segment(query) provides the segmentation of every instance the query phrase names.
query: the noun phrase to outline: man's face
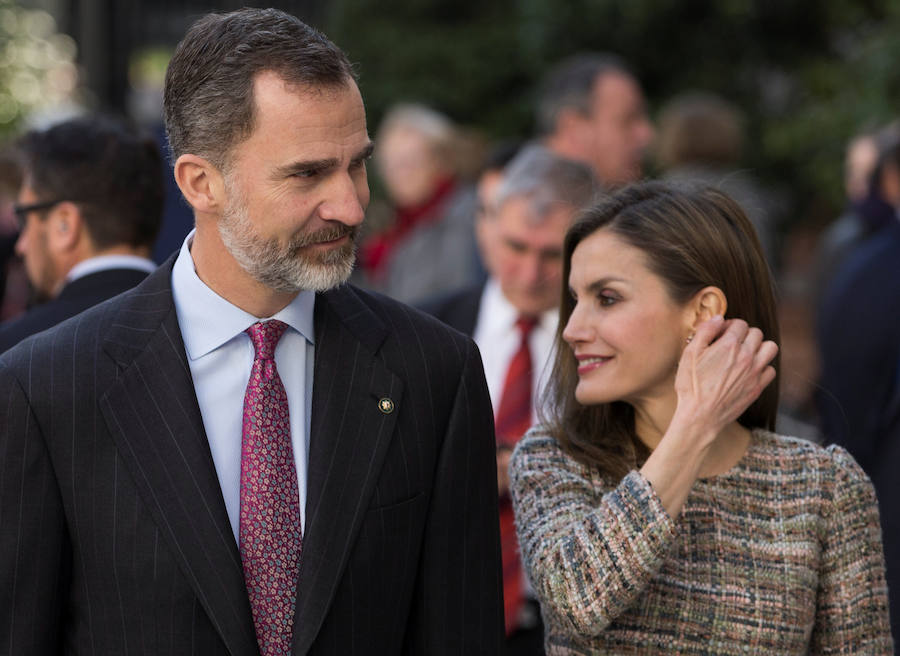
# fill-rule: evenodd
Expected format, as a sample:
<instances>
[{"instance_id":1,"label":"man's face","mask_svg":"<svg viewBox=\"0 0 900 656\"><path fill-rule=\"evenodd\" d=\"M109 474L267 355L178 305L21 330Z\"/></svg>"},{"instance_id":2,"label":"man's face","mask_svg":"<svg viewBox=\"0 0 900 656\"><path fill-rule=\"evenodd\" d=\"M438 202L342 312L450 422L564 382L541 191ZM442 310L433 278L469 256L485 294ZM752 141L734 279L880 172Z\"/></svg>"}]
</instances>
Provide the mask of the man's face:
<instances>
[{"instance_id":1,"label":"man's face","mask_svg":"<svg viewBox=\"0 0 900 656\"><path fill-rule=\"evenodd\" d=\"M356 234L369 200L366 166L372 147L367 134L364 108L358 89L352 81L336 89L317 89L289 86L276 74L268 72L258 75L253 86L256 109L255 129L249 137L232 149L228 168L224 175L228 200L218 224L219 234L230 256L255 280L278 292L295 292L302 289L323 290L337 285L349 278L354 259Z\"/></svg>"},{"instance_id":2,"label":"man's face","mask_svg":"<svg viewBox=\"0 0 900 656\"><path fill-rule=\"evenodd\" d=\"M49 223L47 211L33 211L28 213L15 246L15 251L23 260L27 276L33 288L36 300L45 301L54 296L61 281L60 268L53 255L49 243ZM17 201L19 205L29 205L42 201L27 183L21 187Z\"/></svg>"},{"instance_id":3,"label":"man's face","mask_svg":"<svg viewBox=\"0 0 900 656\"><path fill-rule=\"evenodd\" d=\"M375 160L381 177L392 202L401 207L415 207L428 201L443 178L449 175L446 166L441 160L436 151L431 139L418 130L403 126L397 126L377 136L378 146Z\"/></svg>"},{"instance_id":4,"label":"man's face","mask_svg":"<svg viewBox=\"0 0 900 656\"><path fill-rule=\"evenodd\" d=\"M593 87L590 113L583 117L582 136L586 148L590 149L589 160L598 178L605 185L616 186L639 180L642 174L642 160L645 152L654 137L654 131L647 115L641 90L632 78L618 73L607 73L597 77Z\"/></svg>"},{"instance_id":5,"label":"man's face","mask_svg":"<svg viewBox=\"0 0 900 656\"><path fill-rule=\"evenodd\" d=\"M475 223L476 239L482 260L485 264L486 270L493 271L498 269L498 264L491 261L499 249L495 243L497 238L497 221L495 220L497 211L497 193L503 178L502 169L485 171L480 177L476 186L476 219Z\"/></svg>"},{"instance_id":6,"label":"man's face","mask_svg":"<svg viewBox=\"0 0 900 656\"><path fill-rule=\"evenodd\" d=\"M565 234L571 224L575 209L565 205L552 208L542 221L535 222L529 200L523 197L512 197L500 206L495 217L488 221L494 221L492 238L489 243L493 253L486 260L491 273L499 282L502 292L509 302L522 314L534 316L558 306L560 297L562 264L562 248Z\"/></svg>"}]
</instances>

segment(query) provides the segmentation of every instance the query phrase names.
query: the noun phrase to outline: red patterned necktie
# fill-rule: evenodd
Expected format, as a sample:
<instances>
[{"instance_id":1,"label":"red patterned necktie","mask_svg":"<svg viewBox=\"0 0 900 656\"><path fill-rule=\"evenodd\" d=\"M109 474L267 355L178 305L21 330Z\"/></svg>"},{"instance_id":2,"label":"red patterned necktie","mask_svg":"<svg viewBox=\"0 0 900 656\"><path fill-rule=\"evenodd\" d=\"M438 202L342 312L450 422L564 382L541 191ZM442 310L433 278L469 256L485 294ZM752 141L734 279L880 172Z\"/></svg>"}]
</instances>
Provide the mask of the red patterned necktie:
<instances>
[{"instance_id":1,"label":"red patterned necktie","mask_svg":"<svg viewBox=\"0 0 900 656\"><path fill-rule=\"evenodd\" d=\"M255 347L255 357L245 395L242 428L239 540L243 569L261 656L287 656L291 649L296 591L302 542L302 535L297 476L292 447L287 397L274 360L275 347L288 326L276 320L253 324L247 331Z\"/></svg>"},{"instance_id":2,"label":"red patterned necktie","mask_svg":"<svg viewBox=\"0 0 900 656\"><path fill-rule=\"evenodd\" d=\"M531 425L533 365L529 345L529 337L537 322L535 318L522 316L515 322L520 335L520 344L509 365L495 422L495 427L498 447L511 449ZM511 500L508 494L501 497L499 509L505 620L507 636L517 628L519 614L524 601L522 566L516 536Z\"/></svg>"}]
</instances>

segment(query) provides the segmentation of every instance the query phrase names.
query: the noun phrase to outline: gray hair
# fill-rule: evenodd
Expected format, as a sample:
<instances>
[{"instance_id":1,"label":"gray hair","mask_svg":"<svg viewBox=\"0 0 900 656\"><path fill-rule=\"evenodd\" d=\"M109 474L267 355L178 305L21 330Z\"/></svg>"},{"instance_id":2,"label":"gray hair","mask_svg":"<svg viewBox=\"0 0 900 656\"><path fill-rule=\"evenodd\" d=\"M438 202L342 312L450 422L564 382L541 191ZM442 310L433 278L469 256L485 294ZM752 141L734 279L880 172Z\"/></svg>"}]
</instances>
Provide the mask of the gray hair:
<instances>
[{"instance_id":1,"label":"gray hair","mask_svg":"<svg viewBox=\"0 0 900 656\"><path fill-rule=\"evenodd\" d=\"M439 143L445 143L453 138L455 131L454 125L450 119L442 114L424 105L412 103L402 103L393 106L384 117L378 129L378 134L382 135L395 128L401 127L410 129L422 134L430 140Z\"/></svg>"},{"instance_id":2,"label":"gray hair","mask_svg":"<svg viewBox=\"0 0 900 656\"><path fill-rule=\"evenodd\" d=\"M590 205L595 199L599 189L591 169L585 164L558 156L545 147L537 144L525 147L504 169L504 177L498 189L496 201L498 208L513 197L525 197L529 202L534 222L541 222L556 205L568 206L578 211Z\"/></svg>"},{"instance_id":3,"label":"gray hair","mask_svg":"<svg viewBox=\"0 0 900 656\"><path fill-rule=\"evenodd\" d=\"M173 159L187 152L209 159L218 168L226 167L230 150L253 132L255 119L253 87L255 75L270 70L292 85L309 85L338 89L354 79L354 72L345 54L322 34L295 17L275 9L243 9L228 13L206 15L193 24L177 47L166 73L164 95L165 123Z\"/></svg>"},{"instance_id":4,"label":"gray hair","mask_svg":"<svg viewBox=\"0 0 900 656\"><path fill-rule=\"evenodd\" d=\"M632 74L623 60L616 55L605 53L583 53L566 59L558 64L545 76L540 88L536 110L536 119L538 132L543 135L554 133L561 112L567 109L573 109L583 114L589 114L591 107L591 96L597 76L613 73L632 78Z\"/></svg>"}]
</instances>

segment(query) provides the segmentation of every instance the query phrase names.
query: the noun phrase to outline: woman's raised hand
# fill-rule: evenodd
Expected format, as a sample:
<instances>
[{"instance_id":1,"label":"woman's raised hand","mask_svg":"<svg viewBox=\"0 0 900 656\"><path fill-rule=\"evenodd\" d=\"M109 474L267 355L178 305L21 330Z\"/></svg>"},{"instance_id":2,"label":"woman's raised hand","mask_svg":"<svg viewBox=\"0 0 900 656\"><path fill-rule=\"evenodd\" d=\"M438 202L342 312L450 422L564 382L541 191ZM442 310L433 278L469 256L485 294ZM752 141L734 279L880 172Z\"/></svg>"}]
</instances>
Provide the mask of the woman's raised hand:
<instances>
[{"instance_id":1,"label":"woman's raised hand","mask_svg":"<svg viewBox=\"0 0 900 656\"><path fill-rule=\"evenodd\" d=\"M658 494L664 507L673 519L679 514L693 485L700 473L701 467L712 445L722 430L737 419L775 377L775 370L770 364L779 349L773 341L764 341L761 330L750 327L742 320L725 320L719 315L700 325L681 357L675 382L677 406L668 429L641 469L642 473Z\"/></svg>"},{"instance_id":2,"label":"woman's raised hand","mask_svg":"<svg viewBox=\"0 0 900 656\"><path fill-rule=\"evenodd\" d=\"M737 419L775 377L775 370L770 364L778 352L778 347L773 341L765 340L759 328L750 328L745 321L738 319L725 320L719 315L700 324L694 337L684 350L679 364L675 382L678 403L673 421L688 422L712 439L727 425Z\"/></svg>"}]
</instances>

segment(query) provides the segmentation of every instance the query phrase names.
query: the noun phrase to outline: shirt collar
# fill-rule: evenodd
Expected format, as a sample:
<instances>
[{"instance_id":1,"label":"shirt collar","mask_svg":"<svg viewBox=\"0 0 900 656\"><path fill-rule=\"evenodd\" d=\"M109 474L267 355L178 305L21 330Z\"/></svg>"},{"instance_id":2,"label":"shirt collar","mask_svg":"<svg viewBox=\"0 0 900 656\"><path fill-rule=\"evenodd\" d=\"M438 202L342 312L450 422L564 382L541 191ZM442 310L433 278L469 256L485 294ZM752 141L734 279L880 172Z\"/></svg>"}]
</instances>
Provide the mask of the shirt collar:
<instances>
[{"instance_id":1,"label":"shirt collar","mask_svg":"<svg viewBox=\"0 0 900 656\"><path fill-rule=\"evenodd\" d=\"M113 269L132 269L152 273L157 266L153 261L143 257L132 255L118 254L120 255L101 255L86 259L74 265L66 275L66 281L70 282L85 276L102 271Z\"/></svg>"},{"instance_id":2,"label":"shirt collar","mask_svg":"<svg viewBox=\"0 0 900 656\"><path fill-rule=\"evenodd\" d=\"M243 332L260 319L234 305L209 288L197 275L190 251L194 231L190 232L183 243L173 268L172 277L173 296L187 354L191 360L195 360L213 351ZM314 343L313 319L315 296L313 291L303 290L288 305L270 318L282 321L305 337L309 343Z\"/></svg>"}]
</instances>

